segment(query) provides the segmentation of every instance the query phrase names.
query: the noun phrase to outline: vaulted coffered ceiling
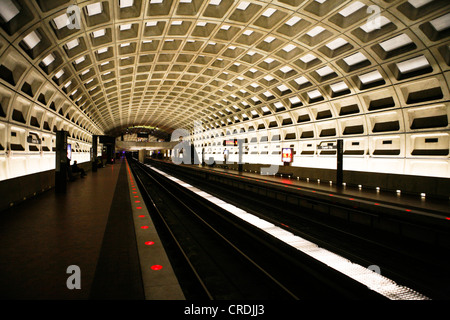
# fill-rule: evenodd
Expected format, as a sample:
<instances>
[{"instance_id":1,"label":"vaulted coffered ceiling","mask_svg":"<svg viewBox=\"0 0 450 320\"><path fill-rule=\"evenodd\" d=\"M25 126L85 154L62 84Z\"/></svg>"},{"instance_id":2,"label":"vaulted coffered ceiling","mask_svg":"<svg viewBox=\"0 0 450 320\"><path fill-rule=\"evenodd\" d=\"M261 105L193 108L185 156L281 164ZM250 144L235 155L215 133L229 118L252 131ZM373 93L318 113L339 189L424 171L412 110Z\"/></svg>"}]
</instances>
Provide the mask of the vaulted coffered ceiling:
<instances>
[{"instance_id":1,"label":"vaulted coffered ceiling","mask_svg":"<svg viewBox=\"0 0 450 320\"><path fill-rule=\"evenodd\" d=\"M195 121L201 121L206 128L214 128L295 109L330 104L348 107L348 113L361 114L386 107L382 99L392 98L396 107L406 106L415 96L448 101L450 50L448 39L450 28L450 3L445 0L375 0L281 0L277 1L189 0L111 0L99 1L35 0L2 0L0 52L2 64L10 74L1 78L21 77L20 69L32 64L35 75L27 73L31 87L37 78L40 86L48 84L57 89L92 122L92 132L113 132L133 125L148 125L169 132L178 128L193 129ZM331 118L346 115L346 110L332 109ZM410 81L416 78L423 81L420 89L413 87ZM356 107L351 110L352 105L362 105L368 108ZM78 11L80 20L74 19Z\"/></svg>"}]
</instances>

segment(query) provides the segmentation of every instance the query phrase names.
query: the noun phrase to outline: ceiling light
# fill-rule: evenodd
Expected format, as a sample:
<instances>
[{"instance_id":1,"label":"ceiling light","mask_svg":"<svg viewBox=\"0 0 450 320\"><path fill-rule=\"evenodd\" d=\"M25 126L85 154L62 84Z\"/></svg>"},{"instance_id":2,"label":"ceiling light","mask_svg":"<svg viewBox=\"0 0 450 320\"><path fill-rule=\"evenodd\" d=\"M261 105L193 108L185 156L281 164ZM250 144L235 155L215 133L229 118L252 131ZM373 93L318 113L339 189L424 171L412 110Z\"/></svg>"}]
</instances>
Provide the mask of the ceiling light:
<instances>
[{"instance_id":1,"label":"ceiling light","mask_svg":"<svg viewBox=\"0 0 450 320\"><path fill-rule=\"evenodd\" d=\"M58 30L63 28L67 26L69 23L69 19L66 13L65 13L53 19L53 21L55 25Z\"/></svg>"},{"instance_id":2,"label":"ceiling light","mask_svg":"<svg viewBox=\"0 0 450 320\"><path fill-rule=\"evenodd\" d=\"M237 9L242 10L246 10L247 8L250 4L251 3L247 2L244 1L240 3L237 7Z\"/></svg>"},{"instance_id":3,"label":"ceiling light","mask_svg":"<svg viewBox=\"0 0 450 320\"><path fill-rule=\"evenodd\" d=\"M383 16L379 16L377 20L374 21L370 20L367 23L360 27L363 31L367 33L371 33L373 31L381 28L387 24L391 22L389 19Z\"/></svg>"},{"instance_id":4,"label":"ceiling light","mask_svg":"<svg viewBox=\"0 0 450 320\"><path fill-rule=\"evenodd\" d=\"M450 27L450 13L449 13L437 18L430 21L430 23L436 31L440 32Z\"/></svg>"},{"instance_id":5,"label":"ceiling light","mask_svg":"<svg viewBox=\"0 0 450 320\"><path fill-rule=\"evenodd\" d=\"M101 2L99 2L97 3L91 4L86 6L88 16L93 16L101 13L102 11L102 6Z\"/></svg>"},{"instance_id":6,"label":"ceiling light","mask_svg":"<svg viewBox=\"0 0 450 320\"><path fill-rule=\"evenodd\" d=\"M383 79L381 75L378 70L376 70L371 72L358 76L360 80L363 84L368 84L373 82L378 81Z\"/></svg>"},{"instance_id":7,"label":"ceiling light","mask_svg":"<svg viewBox=\"0 0 450 320\"><path fill-rule=\"evenodd\" d=\"M120 25L120 27L119 27L121 31L130 30L132 28L132 24L122 24L124 25Z\"/></svg>"},{"instance_id":8,"label":"ceiling light","mask_svg":"<svg viewBox=\"0 0 450 320\"><path fill-rule=\"evenodd\" d=\"M327 44L326 45L330 50L334 50L341 47L349 42L347 42L347 41L342 38L338 38L334 40Z\"/></svg>"},{"instance_id":9,"label":"ceiling light","mask_svg":"<svg viewBox=\"0 0 450 320\"><path fill-rule=\"evenodd\" d=\"M409 36L405 34L401 34L393 38L380 43L379 45L381 46L384 51L388 52L396 49L409 44L413 43L413 42L409 37Z\"/></svg>"},{"instance_id":10,"label":"ceiling light","mask_svg":"<svg viewBox=\"0 0 450 320\"><path fill-rule=\"evenodd\" d=\"M334 73L333 69L332 69L328 66L326 66L324 67L317 70L316 69L316 73L320 75L322 77L326 76L332 73Z\"/></svg>"},{"instance_id":11,"label":"ceiling light","mask_svg":"<svg viewBox=\"0 0 450 320\"><path fill-rule=\"evenodd\" d=\"M54 54L49 54L49 55L45 57L42 61L45 66L47 66L51 64L55 59L56 58L52 55Z\"/></svg>"},{"instance_id":12,"label":"ceiling light","mask_svg":"<svg viewBox=\"0 0 450 320\"><path fill-rule=\"evenodd\" d=\"M284 51L289 52L295 49L296 47L295 45L289 44L283 48Z\"/></svg>"},{"instance_id":13,"label":"ceiling light","mask_svg":"<svg viewBox=\"0 0 450 320\"><path fill-rule=\"evenodd\" d=\"M272 8L268 8L262 15L268 18L269 17L278 10Z\"/></svg>"},{"instance_id":14,"label":"ceiling light","mask_svg":"<svg viewBox=\"0 0 450 320\"><path fill-rule=\"evenodd\" d=\"M301 20L301 18L296 16L295 16L291 18L284 24L290 25L288 26L292 26L294 25Z\"/></svg>"},{"instance_id":15,"label":"ceiling light","mask_svg":"<svg viewBox=\"0 0 450 320\"><path fill-rule=\"evenodd\" d=\"M64 73L64 70L62 70L58 71L55 75L55 78L59 79Z\"/></svg>"},{"instance_id":16,"label":"ceiling light","mask_svg":"<svg viewBox=\"0 0 450 320\"><path fill-rule=\"evenodd\" d=\"M306 83L309 82L308 79L303 76L300 77L294 80L297 84L301 85Z\"/></svg>"},{"instance_id":17,"label":"ceiling light","mask_svg":"<svg viewBox=\"0 0 450 320\"><path fill-rule=\"evenodd\" d=\"M333 92L340 92L346 90L348 90L348 87L344 81L330 85L330 89L331 88Z\"/></svg>"},{"instance_id":18,"label":"ceiling light","mask_svg":"<svg viewBox=\"0 0 450 320\"><path fill-rule=\"evenodd\" d=\"M66 45L67 49L70 50L75 47L79 45L79 41L78 39L74 39L74 40L67 42Z\"/></svg>"},{"instance_id":19,"label":"ceiling light","mask_svg":"<svg viewBox=\"0 0 450 320\"><path fill-rule=\"evenodd\" d=\"M125 8L133 6L133 2L135 1L131 0L120 0L119 3L120 8Z\"/></svg>"},{"instance_id":20,"label":"ceiling light","mask_svg":"<svg viewBox=\"0 0 450 320\"><path fill-rule=\"evenodd\" d=\"M39 35L36 31L32 31L32 32L27 35L27 36L23 38L23 42L27 45L29 49L33 49L41 40L41 39Z\"/></svg>"},{"instance_id":21,"label":"ceiling light","mask_svg":"<svg viewBox=\"0 0 450 320\"><path fill-rule=\"evenodd\" d=\"M318 98L322 96L320 92L318 91L320 90L315 89L317 90L313 90L308 92L307 93L310 98L310 99L314 99Z\"/></svg>"},{"instance_id":22,"label":"ceiling light","mask_svg":"<svg viewBox=\"0 0 450 320\"><path fill-rule=\"evenodd\" d=\"M279 69L279 70L283 72L283 73L287 73L293 70L293 69L287 66L285 66Z\"/></svg>"},{"instance_id":23,"label":"ceiling light","mask_svg":"<svg viewBox=\"0 0 450 320\"><path fill-rule=\"evenodd\" d=\"M75 64L79 64L83 62L84 60L85 62L85 57L83 57L85 56L81 57L77 59L73 62L75 62Z\"/></svg>"},{"instance_id":24,"label":"ceiling light","mask_svg":"<svg viewBox=\"0 0 450 320\"><path fill-rule=\"evenodd\" d=\"M346 64L350 66L352 66L362 62L368 59L361 53L359 52L356 53L350 56L343 59Z\"/></svg>"},{"instance_id":25,"label":"ceiling light","mask_svg":"<svg viewBox=\"0 0 450 320\"><path fill-rule=\"evenodd\" d=\"M6 23L13 19L16 16L21 12L19 10L11 0L2 0L0 3L0 16L4 21Z\"/></svg>"},{"instance_id":26,"label":"ceiling light","mask_svg":"<svg viewBox=\"0 0 450 320\"><path fill-rule=\"evenodd\" d=\"M275 40L275 37L269 36L267 37L266 37L264 41L268 43L270 43Z\"/></svg>"},{"instance_id":27,"label":"ceiling light","mask_svg":"<svg viewBox=\"0 0 450 320\"><path fill-rule=\"evenodd\" d=\"M401 73L406 73L415 71L429 66L429 63L425 56L424 57L423 55L418 57L401 62L397 63L396 64L398 68Z\"/></svg>"},{"instance_id":28,"label":"ceiling light","mask_svg":"<svg viewBox=\"0 0 450 320\"><path fill-rule=\"evenodd\" d=\"M103 29L95 31L92 33L94 38L97 38L105 35L106 33L106 29Z\"/></svg>"},{"instance_id":29,"label":"ceiling light","mask_svg":"<svg viewBox=\"0 0 450 320\"><path fill-rule=\"evenodd\" d=\"M244 35L249 36L254 32L251 30L245 30L243 33Z\"/></svg>"},{"instance_id":30,"label":"ceiling light","mask_svg":"<svg viewBox=\"0 0 450 320\"><path fill-rule=\"evenodd\" d=\"M325 30L326 29L320 26L316 26L316 27L310 30L307 34L308 35L311 37L314 37L319 34Z\"/></svg>"},{"instance_id":31,"label":"ceiling light","mask_svg":"<svg viewBox=\"0 0 450 320\"><path fill-rule=\"evenodd\" d=\"M343 17L347 17L355 12L365 6L364 4L358 1L357 1L340 11L339 10L339 14L343 16Z\"/></svg>"},{"instance_id":32,"label":"ceiling light","mask_svg":"<svg viewBox=\"0 0 450 320\"><path fill-rule=\"evenodd\" d=\"M210 0L209 4L212 5L219 5L221 2L221 0Z\"/></svg>"}]
</instances>

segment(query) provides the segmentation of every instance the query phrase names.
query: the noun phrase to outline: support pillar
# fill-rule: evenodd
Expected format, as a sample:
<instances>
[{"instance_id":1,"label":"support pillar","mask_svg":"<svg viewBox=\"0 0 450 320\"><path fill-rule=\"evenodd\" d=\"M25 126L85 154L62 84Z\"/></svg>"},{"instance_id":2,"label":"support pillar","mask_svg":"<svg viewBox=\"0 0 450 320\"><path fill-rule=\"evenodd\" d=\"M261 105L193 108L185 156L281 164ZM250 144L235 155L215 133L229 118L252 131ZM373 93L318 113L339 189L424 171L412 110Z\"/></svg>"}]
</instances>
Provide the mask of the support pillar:
<instances>
[{"instance_id":1,"label":"support pillar","mask_svg":"<svg viewBox=\"0 0 450 320\"><path fill-rule=\"evenodd\" d=\"M65 193L67 188L68 167L71 165L68 163L67 152L67 142L68 132L62 130L56 132L56 150L55 155L56 153L55 180L55 189L56 193Z\"/></svg>"},{"instance_id":2,"label":"support pillar","mask_svg":"<svg viewBox=\"0 0 450 320\"><path fill-rule=\"evenodd\" d=\"M340 188L342 187L343 179L343 141L342 139L338 139L337 142L337 162L336 181L337 187Z\"/></svg>"},{"instance_id":3,"label":"support pillar","mask_svg":"<svg viewBox=\"0 0 450 320\"><path fill-rule=\"evenodd\" d=\"M91 157L92 167L92 172L97 172L97 157L98 141L98 137L97 135L93 135L92 138L92 153Z\"/></svg>"}]
</instances>

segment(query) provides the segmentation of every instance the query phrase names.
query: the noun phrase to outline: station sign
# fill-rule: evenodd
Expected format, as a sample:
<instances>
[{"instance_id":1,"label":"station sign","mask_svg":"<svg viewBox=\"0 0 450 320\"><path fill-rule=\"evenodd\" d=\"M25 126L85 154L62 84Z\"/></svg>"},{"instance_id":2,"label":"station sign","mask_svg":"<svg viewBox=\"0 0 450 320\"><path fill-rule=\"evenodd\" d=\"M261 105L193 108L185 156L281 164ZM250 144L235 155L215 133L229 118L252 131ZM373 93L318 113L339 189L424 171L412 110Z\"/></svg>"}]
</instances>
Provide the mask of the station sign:
<instances>
[{"instance_id":1,"label":"station sign","mask_svg":"<svg viewBox=\"0 0 450 320\"><path fill-rule=\"evenodd\" d=\"M293 148L282 148L282 162L289 163L293 162Z\"/></svg>"},{"instance_id":2,"label":"station sign","mask_svg":"<svg viewBox=\"0 0 450 320\"><path fill-rule=\"evenodd\" d=\"M223 146L238 146L238 140L236 139L227 139L223 141Z\"/></svg>"}]
</instances>

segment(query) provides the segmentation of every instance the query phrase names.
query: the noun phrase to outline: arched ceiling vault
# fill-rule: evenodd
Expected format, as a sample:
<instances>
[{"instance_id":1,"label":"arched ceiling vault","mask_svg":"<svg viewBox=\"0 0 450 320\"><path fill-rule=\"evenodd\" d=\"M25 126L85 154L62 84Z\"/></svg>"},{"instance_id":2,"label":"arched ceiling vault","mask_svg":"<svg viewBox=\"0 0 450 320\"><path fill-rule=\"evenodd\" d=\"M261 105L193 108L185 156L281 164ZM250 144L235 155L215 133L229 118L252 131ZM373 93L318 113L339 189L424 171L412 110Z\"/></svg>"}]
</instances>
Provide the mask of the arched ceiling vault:
<instances>
[{"instance_id":1,"label":"arched ceiling vault","mask_svg":"<svg viewBox=\"0 0 450 320\"><path fill-rule=\"evenodd\" d=\"M44 0L1 0L10 11L2 15L0 42L1 65L11 66L8 70L20 77L20 64L32 65L41 86L50 85L55 87L88 118L96 132L115 132L117 128L139 125L153 126L169 132L179 128L193 130L195 121L201 121L206 128L214 128L278 113L292 119L294 124L300 122L297 108L304 108L314 121L323 110L329 109L331 120L350 113L360 115L385 109L440 102L447 115L449 96L448 90L450 57L449 37L450 3L445 0L357 0L281 0L277 1L189 0L94 0L90 1ZM79 28L71 29L74 15L78 7L81 17ZM373 20L378 9L380 20ZM379 29L372 24L379 22Z\"/></svg>"}]
</instances>

